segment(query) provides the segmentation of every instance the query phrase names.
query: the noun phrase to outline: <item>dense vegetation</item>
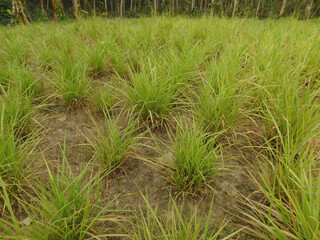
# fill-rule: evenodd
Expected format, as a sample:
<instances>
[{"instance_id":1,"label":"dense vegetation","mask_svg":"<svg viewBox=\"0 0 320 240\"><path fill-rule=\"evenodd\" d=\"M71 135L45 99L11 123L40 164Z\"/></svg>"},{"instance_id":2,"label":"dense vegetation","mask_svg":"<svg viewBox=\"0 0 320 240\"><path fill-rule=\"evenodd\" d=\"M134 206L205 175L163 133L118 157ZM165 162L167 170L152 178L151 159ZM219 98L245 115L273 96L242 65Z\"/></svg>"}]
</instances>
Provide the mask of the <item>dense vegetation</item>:
<instances>
[{"instance_id":1,"label":"dense vegetation","mask_svg":"<svg viewBox=\"0 0 320 240\"><path fill-rule=\"evenodd\" d=\"M317 240L320 235L320 176L319 172L320 94L320 29L318 20L299 21L295 19L263 20L246 19L161 17L133 19L113 19L93 18L87 20L39 23L26 26L0 27L0 215L0 239L7 239L166 239L294 239Z\"/></svg>"},{"instance_id":2,"label":"dense vegetation","mask_svg":"<svg viewBox=\"0 0 320 240\"><path fill-rule=\"evenodd\" d=\"M262 18L271 17L293 16L299 18L307 19L311 17L318 17L320 14L320 2L312 0L74 0L70 1L64 0L11 0L0 0L0 22L9 24L10 18L12 22L28 22L32 20L40 21L52 19L62 19L66 17L74 17L78 18L92 15L136 17L153 14L182 14L192 16L196 16L205 14L215 16L241 16Z\"/></svg>"}]
</instances>

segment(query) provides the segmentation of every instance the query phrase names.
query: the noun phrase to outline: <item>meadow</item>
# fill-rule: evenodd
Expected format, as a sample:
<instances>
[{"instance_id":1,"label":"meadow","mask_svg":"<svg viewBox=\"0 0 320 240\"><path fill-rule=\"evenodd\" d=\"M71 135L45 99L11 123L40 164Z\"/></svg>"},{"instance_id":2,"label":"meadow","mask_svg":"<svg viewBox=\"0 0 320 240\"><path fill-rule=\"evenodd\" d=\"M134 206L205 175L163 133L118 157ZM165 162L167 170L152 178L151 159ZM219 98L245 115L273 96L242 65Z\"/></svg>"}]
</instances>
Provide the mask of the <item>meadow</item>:
<instances>
[{"instance_id":1,"label":"meadow","mask_svg":"<svg viewBox=\"0 0 320 240\"><path fill-rule=\"evenodd\" d=\"M36 23L26 26L0 27L0 239L69 240L94 239L166 239L170 240L215 239L294 239L320 240L320 135L320 19L301 21L291 18L271 20L212 18L152 17L136 19L110 19L94 18L71 21Z\"/></svg>"}]
</instances>

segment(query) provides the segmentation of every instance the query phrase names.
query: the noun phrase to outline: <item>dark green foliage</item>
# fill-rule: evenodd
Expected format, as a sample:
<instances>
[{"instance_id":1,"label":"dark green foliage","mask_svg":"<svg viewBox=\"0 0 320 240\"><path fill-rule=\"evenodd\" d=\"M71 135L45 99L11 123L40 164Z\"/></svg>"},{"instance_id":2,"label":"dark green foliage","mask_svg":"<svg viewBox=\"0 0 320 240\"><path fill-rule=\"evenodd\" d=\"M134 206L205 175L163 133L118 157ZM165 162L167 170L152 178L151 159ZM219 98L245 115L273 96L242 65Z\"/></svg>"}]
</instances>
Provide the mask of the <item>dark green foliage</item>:
<instances>
[{"instance_id":1,"label":"dark green foliage","mask_svg":"<svg viewBox=\"0 0 320 240\"><path fill-rule=\"evenodd\" d=\"M11 0L0 0L0 24L9 24L10 22L10 18L11 18L10 14L11 10L10 10L12 6L11 5Z\"/></svg>"}]
</instances>

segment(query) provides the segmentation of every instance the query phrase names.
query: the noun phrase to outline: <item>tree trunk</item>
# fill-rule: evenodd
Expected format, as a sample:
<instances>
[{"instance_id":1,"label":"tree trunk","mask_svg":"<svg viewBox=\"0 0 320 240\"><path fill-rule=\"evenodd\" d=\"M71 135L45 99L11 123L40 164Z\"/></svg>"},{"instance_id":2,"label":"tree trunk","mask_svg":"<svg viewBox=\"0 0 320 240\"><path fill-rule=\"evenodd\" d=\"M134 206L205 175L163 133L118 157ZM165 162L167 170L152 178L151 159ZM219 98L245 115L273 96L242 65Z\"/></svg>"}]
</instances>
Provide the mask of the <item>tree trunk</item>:
<instances>
[{"instance_id":1,"label":"tree trunk","mask_svg":"<svg viewBox=\"0 0 320 240\"><path fill-rule=\"evenodd\" d=\"M107 0L104 0L105 13L106 11L107 13Z\"/></svg>"},{"instance_id":2,"label":"tree trunk","mask_svg":"<svg viewBox=\"0 0 320 240\"><path fill-rule=\"evenodd\" d=\"M18 14L16 13L18 13L18 9L17 9L18 7L16 1L17 0L12 0L12 13L11 20L11 24L14 24L15 23L15 19L13 18L17 18Z\"/></svg>"},{"instance_id":3,"label":"tree trunk","mask_svg":"<svg viewBox=\"0 0 320 240\"><path fill-rule=\"evenodd\" d=\"M195 0L192 0L191 3L191 11L195 6Z\"/></svg>"},{"instance_id":4,"label":"tree trunk","mask_svg":"<svg viewBox=\"0 0 320 240\"><path fill-rule=\"evenodd\" d=\"M56 1L55 0L51 0L52 8L53 15L53 19L56 20L57 19L56 8Z\"/></svg>"},{"instance_id":5,"label":"tree trunk","mask_svg":"<svg viewBox=\"0 0 320 240\"><path fill-rule=\"evenodd\" d=\"M215 0L211 0L210 13L210 14L213 18L214 12L214 4Z\"/></svg>"},{"instance_id":6,"label":"tree trunk","mask_svg":"<svg viewBox=\"0 0 320 240\"><path fill-rule=\"evenodd\" d=\"M282 5L280 12L280 17L283 16L284 12L285 12L286 2L288 0L283 0Z\"/></svg>"},{"instance_id":7,"label":"tree trunk","mask_svg":"<svg viewBox=\"0 0 320 240\"><path fill-rule=\"evenodd\" d=\"M77 20L78 18L79 20L79 5L78 1L80 0L73 0L74 14Z\"/></svg>"},{"instance_id":8,"label":"tree trunk","mask_svg":"<svg viewBox=\"0 0 320 240\"><path fill-rule=\"evenodd\" d=\"M121 0L123 1L122 9L123 15L125 12L125 0Z\"/></svg>"},{"instance_id":9,"label":"tree trunk","mask_svg":"<svg viewBox=\"0 0 320 240\"><path fill-rule=\"evenodd\" d=\"M22 15L24 24L29 24L29 22L26 13L25 15L24 7L21 1L22 0L18 0L20 11Z\"/></svg>"},{"instance_id":10,"label":"tree trunk","mask_svg":"<svg viewBox=\"0 0 320 240\"><path fill-rule=\"evenodd\" d=\"M175 2L176 1L172 0L172 13L175 14Z\"/></svg>"},{"instance_id":11,"label":"tree trunk","mask_svg":"<svg viewBox=\"0 0 320 240\"><path fill-rule=\"evenodd\" d=\"M260 16L264 17L265 15L266 4L266 0L261 0L261 7L259 8L261 8L260 12Z\"/></svg>"},{"instance_id":12,"label":"tree trunk","mask_svg":"<svg viewBox=\"0 0 320 240\"><path fill-rule=\"evenodd\" d=\"M43 1L44 0L40 0L40 6L42 15L43 14L45 14L44 6Z\"/></svg>"},{"instance_id":13,"label":"tree trunk","mask_svg":"<svg viewBox=\"0 0 320 240\"><path fill-rule=\"evenodd\" d=\"M314 0L310 0L306 7L305 11L306 13L306 19L309 19L310 17L311 11L313 6Z\"/></svg>"},{"instance_id":14,"label":"tree trunk","mask_svg":"<svg viewBox=\"0 0 320 240\"><path fill-rule=\"evenodd\" d=\"M235 16L235 12L236 12L238 4L238 0L234 0L234 2L232 16L233 18Z\"/></svg>"},{"instance_id":15,"label":"tree trunk","mask_svg":"<svg viewBox=\"0 0 320 240\"><path fill-rule=\"evenodd\" d=\"M93 6L94 16L96 16L96 5L95 0L93 0Z\"/></svg>"},{"instance_id":16,"label":"tree trunk","mask_svg":"<svg viewBox=\"0 0 320 240\"><path fill-rule=\"evenodd\" d=\"M154 0L154 12L157 13L157 2L158 1Z\"/></svg>"},{"instance_id":17,"label":"tree trunk","mask_svg":"<svg viewBox=\"0 0 320 240\"><path fill-rule=\"evenodd\" d=\"M119 9L120 13L120 16L122 19L123 15L123 1L125 0L121 0L120 3Z\"/></svg>"},{"instance_id":18,"label":"tree trunk","mask_svg":"<svg viewBox=\"0 0 320 240\"><path fill-rule=\"evenodd\" d=\"M22 0L12 0L12 15L11 22L12 24L18 21L19 23L24 24L29 24L29 22L26 14L24 10L24 7L21 1ZM21 17L20 15L21 12ZM15 17L15 21L14 19Z\"/></svg>"},{"instance_id":19,"label":"tree trunk","mask_svg":"<svg viewBox=\"0 0 320 240\"><path fill-rule=\"evenodd\" d=\"M256 13L256 18L258 18L259 11L260 7L260 0L258 2Z\"/></svg>"},{"instance_id":20,"label":"tree trunk","mask_svg":"<svg viewBox=\"0 0 320 240\"><path fill-rule=\"evenodd\" d=\"M134 10L133 9L133 0L131 0L130 3L130 11Z\"/></svg>"}]
</instances>

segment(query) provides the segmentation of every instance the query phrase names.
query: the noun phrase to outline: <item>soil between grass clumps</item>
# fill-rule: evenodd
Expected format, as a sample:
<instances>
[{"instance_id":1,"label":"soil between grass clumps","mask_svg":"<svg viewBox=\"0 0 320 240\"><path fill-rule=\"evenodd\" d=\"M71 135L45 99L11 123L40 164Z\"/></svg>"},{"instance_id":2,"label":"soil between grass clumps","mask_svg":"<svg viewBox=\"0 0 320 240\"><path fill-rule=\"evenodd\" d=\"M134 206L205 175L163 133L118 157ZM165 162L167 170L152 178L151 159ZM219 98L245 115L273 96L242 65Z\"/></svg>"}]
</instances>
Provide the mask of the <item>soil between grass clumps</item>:
<instances>
[{"instance_id":1,"label":"soil between grass clumps","mask_svg":"<svg viewBox=\"0 0 320 240\"><path fill-rule=\"evenodd\" d=\"M104 178L101 184L101 190L100 197L107 202L115 199L111 207L115 209L134 210L138 210L140 206L147 207L142 195L148 196L149 205L161 209L161 214L167 214L170 196L176 200L179 206L187 207L191 213L198 208L198 212L206 215L213 197L214 200L212 222L218 225L221 220L230 218L233 207L237 205L240 195L246 196L255 190L255 186L248 176L247 173L246 161L252 162L256 160L254 154L247 150L244 150L239 147L226 148L223 152L224 160L224 166L229 169L219 175L213 183L212 186L199 195L185 195L179 192L166 180L157 167L150 163L141 160L140 158L157 161L161 161L161 156L155 152L153 148L157 146L150 137L140 141L147 145L138 149L137 154L138 158L130 157L120 167ZM89 108L85 106L70 110L66 109L61 101L57 101L45 110L39 110L39 116L46 116L41 123L42 127L46 129L46 133L39 146L39 150L43 152L43 156L49 161L49 165L54 169L61 168L60 163L62 157L60 148L65 139L67 144L66 155L72 169L75 174L79 173L85 164L91 161L93 156L84 135L90 136L90 132L95 132L89 113L102 128L105 116L100 112L96 110L90 112ZM170 144L165 128L157 128L152 131L156 138L163 140L166 144ZM48 181L47 169L43 166L37 173L38 177L44 182ZM237 223L236 218L227 230L234 229L233 225ZM97 160L92 162L96 165L96 171L99 169ZM44 164L41 156L38 160L39 164ZM239 141L239 139L233 139L232 141ZM116 118L116 112L112 117ZM48 146L52 146L48 150Z\"/></svg>"}]
</instances>

